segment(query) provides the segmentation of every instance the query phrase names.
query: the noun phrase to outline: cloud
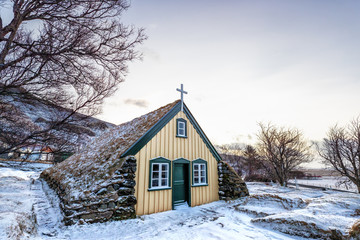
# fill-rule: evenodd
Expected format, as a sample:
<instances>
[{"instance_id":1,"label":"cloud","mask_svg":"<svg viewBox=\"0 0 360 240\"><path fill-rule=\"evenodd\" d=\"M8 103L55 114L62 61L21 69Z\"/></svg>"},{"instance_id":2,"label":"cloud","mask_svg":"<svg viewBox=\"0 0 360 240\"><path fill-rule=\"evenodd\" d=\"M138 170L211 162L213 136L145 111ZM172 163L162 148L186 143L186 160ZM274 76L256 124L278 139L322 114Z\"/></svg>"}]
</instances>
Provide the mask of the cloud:
<instances>
[{"instance_id":1,"label":"cloud","mask_svg":"<svg viewBox=\"0 0 360 240\"><path fill-rule=\"evenodd\" d=\"M158 24L154 23L152 23L147 26L151 29L157 29L158 28Z\"/></svg>"},{"instance_id":2,"label":"cloud","mask_svg":"<svg viewBox=\"0 0 360 240\"><path fill-rule=\"evenodd\" d=\"M127 99L123 101L125 102L123 103L130 105L134 105L138 107L144 108L148 107L149 103L145 100L141 99Z\"/></svg>"},{"instance_id":3,"label":"cloud","mask_svg":"<svg viewBox=\"0 0 360 240\"><path fill-rule=\"evenodd\" d=\"M160 61L160 54L156 52L156 51L152 49L147 47L143 47L141 50L144 56L147 57L148 57L156 61Z\"/></svg>"}]
</instances>

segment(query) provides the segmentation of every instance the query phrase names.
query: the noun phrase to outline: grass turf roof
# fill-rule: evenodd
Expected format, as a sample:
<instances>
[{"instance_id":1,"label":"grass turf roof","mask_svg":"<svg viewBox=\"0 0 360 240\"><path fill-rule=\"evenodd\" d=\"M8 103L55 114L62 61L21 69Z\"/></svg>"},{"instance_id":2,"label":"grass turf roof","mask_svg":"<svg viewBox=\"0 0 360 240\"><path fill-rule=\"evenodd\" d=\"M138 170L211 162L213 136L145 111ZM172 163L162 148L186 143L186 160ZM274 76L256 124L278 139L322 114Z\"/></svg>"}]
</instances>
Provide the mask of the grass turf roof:
<instances>
[{"instance_id":1,"label":"grass turf roof","mask_svg":"<svg viewBox=\"0 0 360 240\"><path fill-rule=\"evenodd\" d=\"M63 162L53 167L46 169L43 173L58 184L65 190L65 196L69 201L85 198L90 194L97 191L107 180L111 178L115 170L119 168L123 164L119 160L122 154L126 151L139 139L148 131L180 101L178 100L154 111L122 124L109 130L99 137L90 142L82 151L72 156Z\"/></svg>"}]
</instances>

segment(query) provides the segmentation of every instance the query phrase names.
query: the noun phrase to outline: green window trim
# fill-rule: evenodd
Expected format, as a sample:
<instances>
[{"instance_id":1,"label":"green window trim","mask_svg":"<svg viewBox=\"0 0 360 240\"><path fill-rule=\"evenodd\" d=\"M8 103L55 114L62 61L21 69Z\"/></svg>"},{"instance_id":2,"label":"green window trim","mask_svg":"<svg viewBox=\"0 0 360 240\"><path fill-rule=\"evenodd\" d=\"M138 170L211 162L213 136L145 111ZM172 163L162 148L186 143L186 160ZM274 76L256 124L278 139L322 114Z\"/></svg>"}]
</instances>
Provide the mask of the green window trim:
<instances>
[{"instance_id":1,"label":"green window trim","mask_svg":"<svg viewBox=\"0 0 360 240\"><path fill-rule=\"evenodd\" d=\"M167 159L162 157L158 157L150 160L149 171L149 186L148 191L152 191L165 190L171 189L171 176L172 166L171 161ZM154 165L158 165L158 170L155 172L158 172L158 176L157 179L153 179L153 167ZM162 181L163 180L164 180L162 177L162 173L166 173L167 179L167 186L161 186ZM153 181L154 180L158 180L158 183L160 186L152 187ZM163 166L165 165L167 166L166 171L164 171Z\"/></svg>"},{"instance_id":2,"label":"green window trim","mask_svg":"<svg viewBox=\"0 0 360 240\"><path fill-rule=\"evenodd\" d=\"M186 120L182 118L178 118L177 120L176 118L176 137L185 138L187 138L187 122ZM180 134L182 133L182 130L184 134Z\"/></svg>"},{"instance_id":3,"label":"green window trim","mask_svg":"<svg viewBox=\"0 0 360 240\"><path fill-rule=\"evenodd\" d=\"M207 161L206 161L202 159L197 159L192 161L192 187L195 187L208 186L208 165ZM198 178L200 182L201 180L201 171L204 171L202 170L201 169L201 165L204 165L205 167L205 182L201 183L195 183L195 177L194 175L195 171L199 171L198 172ZM197 170L194 167L194 165L196 165L198 166Z\"/></svg>"}]
</instances>

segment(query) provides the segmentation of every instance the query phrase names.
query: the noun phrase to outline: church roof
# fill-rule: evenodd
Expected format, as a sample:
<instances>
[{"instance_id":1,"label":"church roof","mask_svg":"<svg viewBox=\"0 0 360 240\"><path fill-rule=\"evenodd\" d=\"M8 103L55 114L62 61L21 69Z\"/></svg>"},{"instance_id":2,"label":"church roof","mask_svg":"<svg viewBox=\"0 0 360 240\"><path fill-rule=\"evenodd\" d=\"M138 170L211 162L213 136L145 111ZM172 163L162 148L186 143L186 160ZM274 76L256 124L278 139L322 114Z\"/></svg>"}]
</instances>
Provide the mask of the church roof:
<instances>
[{"instance_id":1,"label":"church roof","mask_svg":"<svg viewBox=\"0 0 360 240\"><path fill-rule=\"evenodd\" d=\"M102 135L91 142L81 151L53 167L46 169L43 174L50 176L52 180L57 182L66 193L68 200L82 199L88 193L93 192L104 184L112 176L115 171L121 167L122 163L119 159L129 155L134 155L164 126L180 111L181 102L178 100L154 111L110 129ZM212 153L217 160L221 159L220 157L203 132L185 105L183 110Z\"/></svg>"}]
</instances>

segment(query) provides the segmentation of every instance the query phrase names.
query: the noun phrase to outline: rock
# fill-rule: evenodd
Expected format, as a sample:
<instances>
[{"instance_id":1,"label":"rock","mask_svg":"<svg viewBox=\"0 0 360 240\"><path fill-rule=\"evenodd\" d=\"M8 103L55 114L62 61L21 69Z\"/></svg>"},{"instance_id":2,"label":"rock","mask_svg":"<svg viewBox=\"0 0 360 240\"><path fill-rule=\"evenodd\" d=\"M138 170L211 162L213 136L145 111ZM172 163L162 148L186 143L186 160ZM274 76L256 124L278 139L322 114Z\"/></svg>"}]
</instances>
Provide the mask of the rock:
<instances>
[{"instance_id":1,"label":"rock","mask_svg":"<svg viewBox=\"0 0 360 240\"><path fill-rule=\"evenodd\" d=\"M245 183L237 174L232 167L223 161L218 162L218 172L219 180L218 178L219 190L219 199L228 201L249 195L249 193Z\"/></svg>"},{"instance_id":2,"label":"rock","mask_svg":"<svg viewBox=\"0 0 360 240\"><path fill-rule=\"evenodd\" d=\"M131 181L127 180L125 181L121 184L122 186L131 188L135 187L136 184L135 181Z\"/></svg>"},{"instance_id":3,"label":"rock","mask_svg":"<svg viewBox=\"0 0 360 240\"><path fill-rule=\"evenodd\" d=\"M102 210L107 209L107 205L105 204L101 204L99 208L100 209Z\"/></svg>"},{"instance_id":4,"label":"rock","mask_svg":"<svg viewBox=\"0 0 360 240\"><path fill-rule=\"evenodd\" d=\"M105 188L100 189L96 194L99 195L103 195L107 193L107 189Z\"/></svg>"},{"instance_id":5,"label":"rock","mask_svg":"<svg viewBox=\"0 0 360 240\"><path fill-rule=\"evenodd\" d=\"M110 202L108 205L109 210L110 209L114 209L116 205L115 204L114 202Z\"/></svg>"},{"instance_id":6,"label":"rock","mask_svg":"<svg viewBox=\"0 0 360 240\"><path fill-rule=\"evenodd\" d=\"M129 195L133 195L135 191L135 189L134 188L122 187L120 189L119 187L118 194L120 196Z\"/></svg>"},{"instance_id":7,"label":"rock","mask_svg":"<svg viewBox=\"0 0 360 240\"><path fill-rule=\"evenodd\" d=\"M137 201L134 195L135 191L134 187L136 184L135 180L136 160L133 156L124 158L121 168L114 171L114 174L107 179L104 179L103 187L99 190L92 192L91 191L83 192L80 198L72 198L70 199L68 194L72 190L67 188L66 192L55 180L50 178L50 176L44 173L42 176L48 183L50 187L56 191L60 199L60 206L64 214L64 221L65 225L72 225L78 223L88 223L103 222L111 220L122 220L136 217L135 206Z\"/></svg>"}]
</instances>

